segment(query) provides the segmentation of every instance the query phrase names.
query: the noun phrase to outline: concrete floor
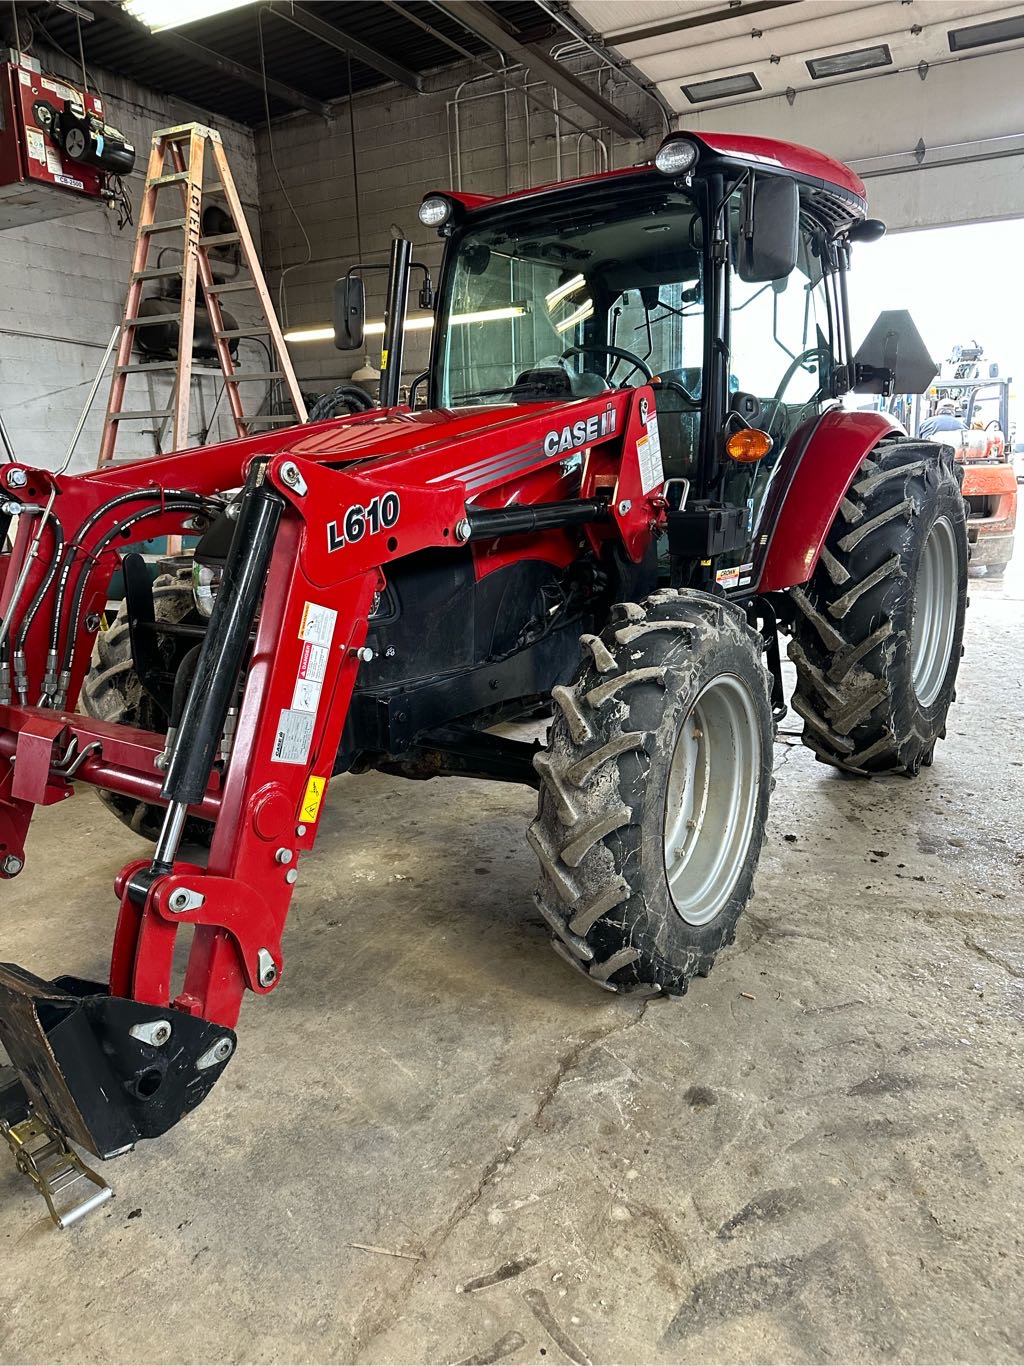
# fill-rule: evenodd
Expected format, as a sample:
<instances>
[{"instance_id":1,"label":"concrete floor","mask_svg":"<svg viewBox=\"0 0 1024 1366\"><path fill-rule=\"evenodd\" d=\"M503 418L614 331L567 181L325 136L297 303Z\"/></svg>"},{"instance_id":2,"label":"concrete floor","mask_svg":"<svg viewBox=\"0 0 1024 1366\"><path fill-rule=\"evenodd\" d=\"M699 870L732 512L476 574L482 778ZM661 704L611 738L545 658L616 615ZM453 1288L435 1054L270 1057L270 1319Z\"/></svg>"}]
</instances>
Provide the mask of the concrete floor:
<instances>
[{"instance_id":1,"label":"concrete floor","mask_svg":"<svg viewBox=\"0 0 1024 1366\"><path fill-rule=\"evenodd\" d=\"M418 786L375 776L337 782L316 853L305 861L285 942L285 975L272 1000L245 1004L239 1052L210 1100L169 1135L106 1167L118 1196L103 1213L60 1235L11 1163L0 1161L0 1359L6 1362L362 1362L1019 1361L1024 1355L1022 1008L1024 1004L1024 738L1024 565L1002 584L973 581L967 652L948 742L918 780L850 781L817 765L782 723L773 811L755 899L733 948L683 1002L628 1003L596 993L564 968L532 916L533 861L522 835L535 799L527 790L446 780ZM39 971L102 975L112 922L111 876L143 847L85 796L38 816L25 875L3 890L2 955Z\"/></svg>"}]
</instances>

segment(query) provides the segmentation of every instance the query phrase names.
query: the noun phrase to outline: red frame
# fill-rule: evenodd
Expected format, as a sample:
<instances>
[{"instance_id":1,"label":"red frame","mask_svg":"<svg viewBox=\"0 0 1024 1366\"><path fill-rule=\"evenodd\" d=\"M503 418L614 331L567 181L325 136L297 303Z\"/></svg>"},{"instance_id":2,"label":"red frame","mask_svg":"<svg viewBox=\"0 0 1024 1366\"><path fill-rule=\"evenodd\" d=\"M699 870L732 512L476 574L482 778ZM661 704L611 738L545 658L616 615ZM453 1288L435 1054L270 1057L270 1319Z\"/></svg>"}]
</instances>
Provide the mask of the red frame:
<instances>
[{"instance_id":1,"label":"red frame","mask_svg":"<svg viewBox=\"0 0 1024 1366\"><path fill-rule=\"evenodd\" d=\"M634 563L642 559L665 512L660 487L643 494L636 442L645 433L640 406L655 410L649 387L570 402L454 413L392 410L246 439L79 476L59 476L10 464L0 472L0 488L38 506L56 489L54 509L69 537L101 503L121 492L153 488L210 494L242 485L253 457L270 455L268 478L287 500L274 548L230 758L193 813L217 820L207 869L182 862L154 881L142 910L127 893L128 880L144 863L129 863L114 883L120 903L110 974L111 993L164 1007L170 1003L172 954L179 924L196 926L183 989L173 1005L229 1027L235 1023L245 989L266 995L282 977L281 940L298 856L314 844L320 805L309 808L310 779L317 779L320 798L331 777L373 604L391 563L425 548L459 545L456 528L471 501L477 507L554 501L557 497L610 495L614 515L584 531L594 547L616 537ZM79 752L96 744L74 778L154 801L162 783L155 763L165 744L162 736L97 721L73 712L92 648L84 617L101 609L119 556L112 548L92 559L84 553L75 564L89 566L66 711L21 705L0 706L0 854L25 859L25 841L34 806L65 800L74 790L59 772L73 738ZM272 754L281 710L289 708L303 650L299 625L310 602L337 614L306 762L279 762ZM387 492L397 493L402 509L396 526L331 551L327 527L349 508ZM472 545L478 577L527 552L564 566L579 552L568 532ZM29 697L37 697L46 665L47 636L55 599L52 585L27 634ZM6 612L38 518L24 516L7 565L0 608ZM593 415L603 425L599 437L548 454L543 439ZM184 533L187 514L157 511L132 533L134 539ZM179 915L169 901L182 885L204 897L201 906ZM45 571L45 553L34 562L20 604L29 602ZM301 495L280 476L286 460L297 466L306 487ZM277 968L272 984L260 984L259 961L264 950ZM117 523L117 509L96 522L89 546ZM65 599L60 636L69 630L70 594Z\"/></svg>"}]
</instances>

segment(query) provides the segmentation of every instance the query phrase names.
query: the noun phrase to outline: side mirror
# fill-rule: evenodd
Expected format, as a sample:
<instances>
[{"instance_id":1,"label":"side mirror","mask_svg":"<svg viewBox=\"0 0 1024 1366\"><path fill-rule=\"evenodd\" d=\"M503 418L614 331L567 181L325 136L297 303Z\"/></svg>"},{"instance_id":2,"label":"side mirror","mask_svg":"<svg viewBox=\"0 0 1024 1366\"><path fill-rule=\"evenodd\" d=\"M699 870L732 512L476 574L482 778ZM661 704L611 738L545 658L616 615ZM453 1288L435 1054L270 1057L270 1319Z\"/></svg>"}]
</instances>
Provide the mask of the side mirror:
<instances>
[{"instance_id":1,"label":"side mirror","mask_svg":"<svg viewBox=\"0 0 1024 1366\"><path fill-rule=\"evenodd\" d=\"M918 394L926 391L939 368L929 355L927 348L908 310L884 310L879 315L855 355L853 364L855 392L882 394Z\"/></svg>"},{"instance_id":2,"label":"side mirror","mask_svg":"<svg viewBox=\"0 0 1024 1366\"><path fill-rule=\"evenodd\" d=\"M334 340L336 348L343 351L359 350L363 348L365 317L365 289L363 280L358 276L350 275L336 280L334 287L333 309Z\"/></svg>"},{"instance_id":3,"label":"side mirror","mask_svg":"<svg viewBox=\"0 0 1024 1366\"><path fill-rule=\"evenodd\" d=\"M759 399L753 394L737 390L731 394L728 413L737 415L746 426L755 426L760 418L761 412L761 404Z\"/></svg>"},{"instance_id":4,"label":"side mirror","mask_svg":"<svg viewBox=\"0 0 1024 1366\"><path fill-rule=\"evenodd\" d=\"M755 176L753 188L745 198L744 220L741 224L738 248L737 271L743 282L762 283L788 276L797 265L799 242L799 191L796 182L785 177Z\"/></svg>"}]
</instances>

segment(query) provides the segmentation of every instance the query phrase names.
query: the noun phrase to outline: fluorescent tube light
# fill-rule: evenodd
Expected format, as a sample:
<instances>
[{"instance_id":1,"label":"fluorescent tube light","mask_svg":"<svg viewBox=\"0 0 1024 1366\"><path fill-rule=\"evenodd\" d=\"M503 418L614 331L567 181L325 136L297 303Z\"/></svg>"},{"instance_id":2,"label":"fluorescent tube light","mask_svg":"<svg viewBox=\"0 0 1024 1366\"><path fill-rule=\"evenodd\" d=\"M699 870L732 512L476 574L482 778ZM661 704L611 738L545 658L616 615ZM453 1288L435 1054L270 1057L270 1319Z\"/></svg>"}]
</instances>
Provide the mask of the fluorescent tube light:
<instances>
[{"instance_id":1,"label":"fluorescent tube light","mask_svg":"<svg viewBox=\"0 0 1024 1366\"><path fill-rule=\"evenodd\" d=\"M284 340L290 342L334 341L334 328L326 325L309 328L297 328L284 333ZM407 318L404 327L405 331L429 330L433 325L433 318L428 315ZM384 325L383 320L366 322L363 335L383 335Z\"/></svg>"},{"instance_id":2,"label":"fluorescent tube light","mask_svg":"<svg viewBox=\"0 0 1024 1366\"><path fill-rule=\"evenodd\" d=\"M252 4L255 0L124 0L123 8L152 31L156 32L178 27Z\"/></svg>"}]
</instances>

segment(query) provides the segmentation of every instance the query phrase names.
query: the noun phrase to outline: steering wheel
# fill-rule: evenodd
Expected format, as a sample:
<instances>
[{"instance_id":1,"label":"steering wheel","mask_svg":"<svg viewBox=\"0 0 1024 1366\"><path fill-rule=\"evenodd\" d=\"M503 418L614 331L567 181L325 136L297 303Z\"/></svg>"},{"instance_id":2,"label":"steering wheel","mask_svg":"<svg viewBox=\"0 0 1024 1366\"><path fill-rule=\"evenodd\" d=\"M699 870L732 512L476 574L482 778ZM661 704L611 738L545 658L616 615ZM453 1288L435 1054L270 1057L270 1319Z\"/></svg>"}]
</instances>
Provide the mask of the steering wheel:
<instances>
[{"instance_id":1,"label":"steering wheel","mask_svg":"<svg viewBox=\"0 0 1024 1366\"><path fill-rule=\"evenodd\" d=\"M779 414L785 392L797 371L813 360L821 361L830 359L830 353L823 347L815 347L804 350L795 357L787 368L772 398L769 402L771 416L765 420L762 414L763 430L769 433Z\"/></svg>"},{"instance_id":2,"label":"steering wheel","mask_svg":"<svg viewBox=\"0 0 1024 1366\"><path fill-rule=\"evenodd\" d=\"M598 353L612 357L616 361L607 377L609 384L619 363L623 361L632 362L632 367L618 387L623 388L628 380L637 369L649 383L653 378L653 373L644 360L626 349L610 345L594 344L585 344L571 347L561 353L559 360L564 361L575 355Z\"/></svg>"}]
</instances>

